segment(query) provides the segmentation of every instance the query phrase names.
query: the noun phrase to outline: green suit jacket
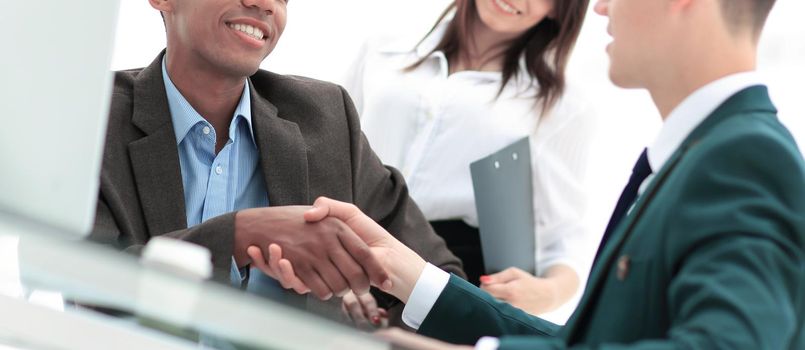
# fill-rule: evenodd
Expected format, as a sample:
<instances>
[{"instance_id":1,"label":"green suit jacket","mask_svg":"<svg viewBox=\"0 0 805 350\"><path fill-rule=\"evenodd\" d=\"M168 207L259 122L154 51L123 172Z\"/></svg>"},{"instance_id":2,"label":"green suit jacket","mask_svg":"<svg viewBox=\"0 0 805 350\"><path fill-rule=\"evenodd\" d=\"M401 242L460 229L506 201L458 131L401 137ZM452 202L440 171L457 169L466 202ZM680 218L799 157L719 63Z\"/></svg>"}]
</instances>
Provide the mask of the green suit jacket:
<instances>
[{"instance_id":1,"label":"green suit jacket","mask_svg":"<svg viewBox=\"0 0 805 350\"><path fill-rule=\"evenodd\" d=\"M592 272L580 305L565 327L559 327L496 300L480 290L453 276L419 330L421 334L456 343L473 344L482 336L501 336L500 349L805 349L805 164L793 138L779 122L765 87L754 86L733 95L695 129L652 180L631 211L621 222L605 246Z\"/></svg>"}]
</instances>

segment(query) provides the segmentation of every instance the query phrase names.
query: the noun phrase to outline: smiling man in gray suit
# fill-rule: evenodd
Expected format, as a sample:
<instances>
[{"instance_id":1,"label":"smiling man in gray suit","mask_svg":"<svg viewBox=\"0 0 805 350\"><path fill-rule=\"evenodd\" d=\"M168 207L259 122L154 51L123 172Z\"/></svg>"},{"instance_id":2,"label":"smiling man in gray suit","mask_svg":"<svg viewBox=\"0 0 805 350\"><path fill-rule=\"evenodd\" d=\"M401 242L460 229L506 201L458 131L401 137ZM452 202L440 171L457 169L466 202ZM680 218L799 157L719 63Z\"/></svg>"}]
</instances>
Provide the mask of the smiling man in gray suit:
<instances>
[{"instance_id":1,"label":"smiling man in gray suit","mask_svg":"<svg viewBox=\"0 0 805 350\"><path fill-rule=\"evenodd\" d=\"M169 236L204 246L212 252L215 280L241 285L249 279L247 268L253 258L246 251L249 246L261 247L267 258L269 243L280 243L286 256L293 257L300 277L315 295L325 300L350 290L368 292L370 282L380 285L387 280L386 272L350 228L336 219L314 224L303 221L303 208L290 205L308 205L319 195L354 203L426 259L450 272L461 273L461 264L446 248L409 197L403 179L396 170L382 166L361 133L355 109L345 91L340 86L304 78L278 75L258 69L260 64L274 48L283 31L286 20L287 0L149 0L150 5L161 12L166 25L167 47L148 67L116 73L101 179L100 196L92 239L127 250L138 250L153 236ZM339 314L338 304L324 307L324 313ZM306 307L320 309L323 304L308 298ZM262 278L264 287L266 276L252 273L252 278ZM281 287L270 293L285 293Z\"/></svg>"}]
</instances>

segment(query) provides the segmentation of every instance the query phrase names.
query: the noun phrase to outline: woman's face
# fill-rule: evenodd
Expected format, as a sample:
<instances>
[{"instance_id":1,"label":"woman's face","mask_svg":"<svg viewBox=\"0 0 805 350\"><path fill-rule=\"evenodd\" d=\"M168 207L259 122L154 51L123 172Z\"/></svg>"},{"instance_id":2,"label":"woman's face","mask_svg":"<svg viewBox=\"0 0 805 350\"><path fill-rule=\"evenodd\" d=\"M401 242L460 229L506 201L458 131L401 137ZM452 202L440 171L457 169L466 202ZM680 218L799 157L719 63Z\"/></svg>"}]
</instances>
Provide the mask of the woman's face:
<instances>
[{"instance_id":1,"label":"woman's face","mask_svg":"<svg viewBox=\"0 0 805 350\"><path fill-rule=\"evenodd\" d=\"M515 35L523 33L540 22L552 13L554 6L554 0L475 0L479 17L484 24L492 30L497 32Z\"/></svg>"}]
</instances>

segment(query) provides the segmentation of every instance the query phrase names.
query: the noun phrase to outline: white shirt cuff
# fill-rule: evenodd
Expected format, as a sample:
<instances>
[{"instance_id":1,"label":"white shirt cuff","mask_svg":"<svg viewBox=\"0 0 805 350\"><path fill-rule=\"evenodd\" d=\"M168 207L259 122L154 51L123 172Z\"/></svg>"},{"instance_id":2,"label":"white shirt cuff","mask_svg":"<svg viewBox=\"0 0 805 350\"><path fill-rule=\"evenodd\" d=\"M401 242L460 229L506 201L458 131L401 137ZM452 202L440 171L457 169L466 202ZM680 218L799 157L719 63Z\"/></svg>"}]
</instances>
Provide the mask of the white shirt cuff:
<instances>
[{"instance_id":1,"label":"white shirt cuff","mask_svg":"<svg viewBox=\"0 0 805 350\"><path fill-rule=\"evenodd\" d=\"M500 344L499 339L494 337L483 337L478 340L475 346L475 350L497 350Z\"/></svg>"},{"instance_id":2,"label":"white shirt cuff","mask_svg":"<svg viewBox=\"0 0 805 350\"><path fill-rule=\"evenodd\" d=\"M451 275L428 262L417 281L406 305L403 310L402 319L406 325L414 329L418 329L431 310L449 281Z\"/></svg>"}]
</instances>

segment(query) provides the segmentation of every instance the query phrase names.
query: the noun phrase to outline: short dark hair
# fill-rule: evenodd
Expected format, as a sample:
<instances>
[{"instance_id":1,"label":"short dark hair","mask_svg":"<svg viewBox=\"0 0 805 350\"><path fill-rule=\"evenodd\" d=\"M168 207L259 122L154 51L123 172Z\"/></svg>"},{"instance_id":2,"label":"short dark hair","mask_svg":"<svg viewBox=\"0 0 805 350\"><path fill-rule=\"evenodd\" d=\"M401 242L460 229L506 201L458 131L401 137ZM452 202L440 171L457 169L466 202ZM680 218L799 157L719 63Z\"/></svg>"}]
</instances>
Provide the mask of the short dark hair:
<instances>
[{"instance_id":1,"label":"short dark hair","mask_svg":"<svg viewBox=\"0 0 805 350\"><path fill-rule=\"evenodd\" d=\"M741 31L747 28L751 28L755 33L759 33L765 24L767 18L776 0L721 0L721 6L724 17L726 21L733 31Z\"/></svg>"}]
</instances>

